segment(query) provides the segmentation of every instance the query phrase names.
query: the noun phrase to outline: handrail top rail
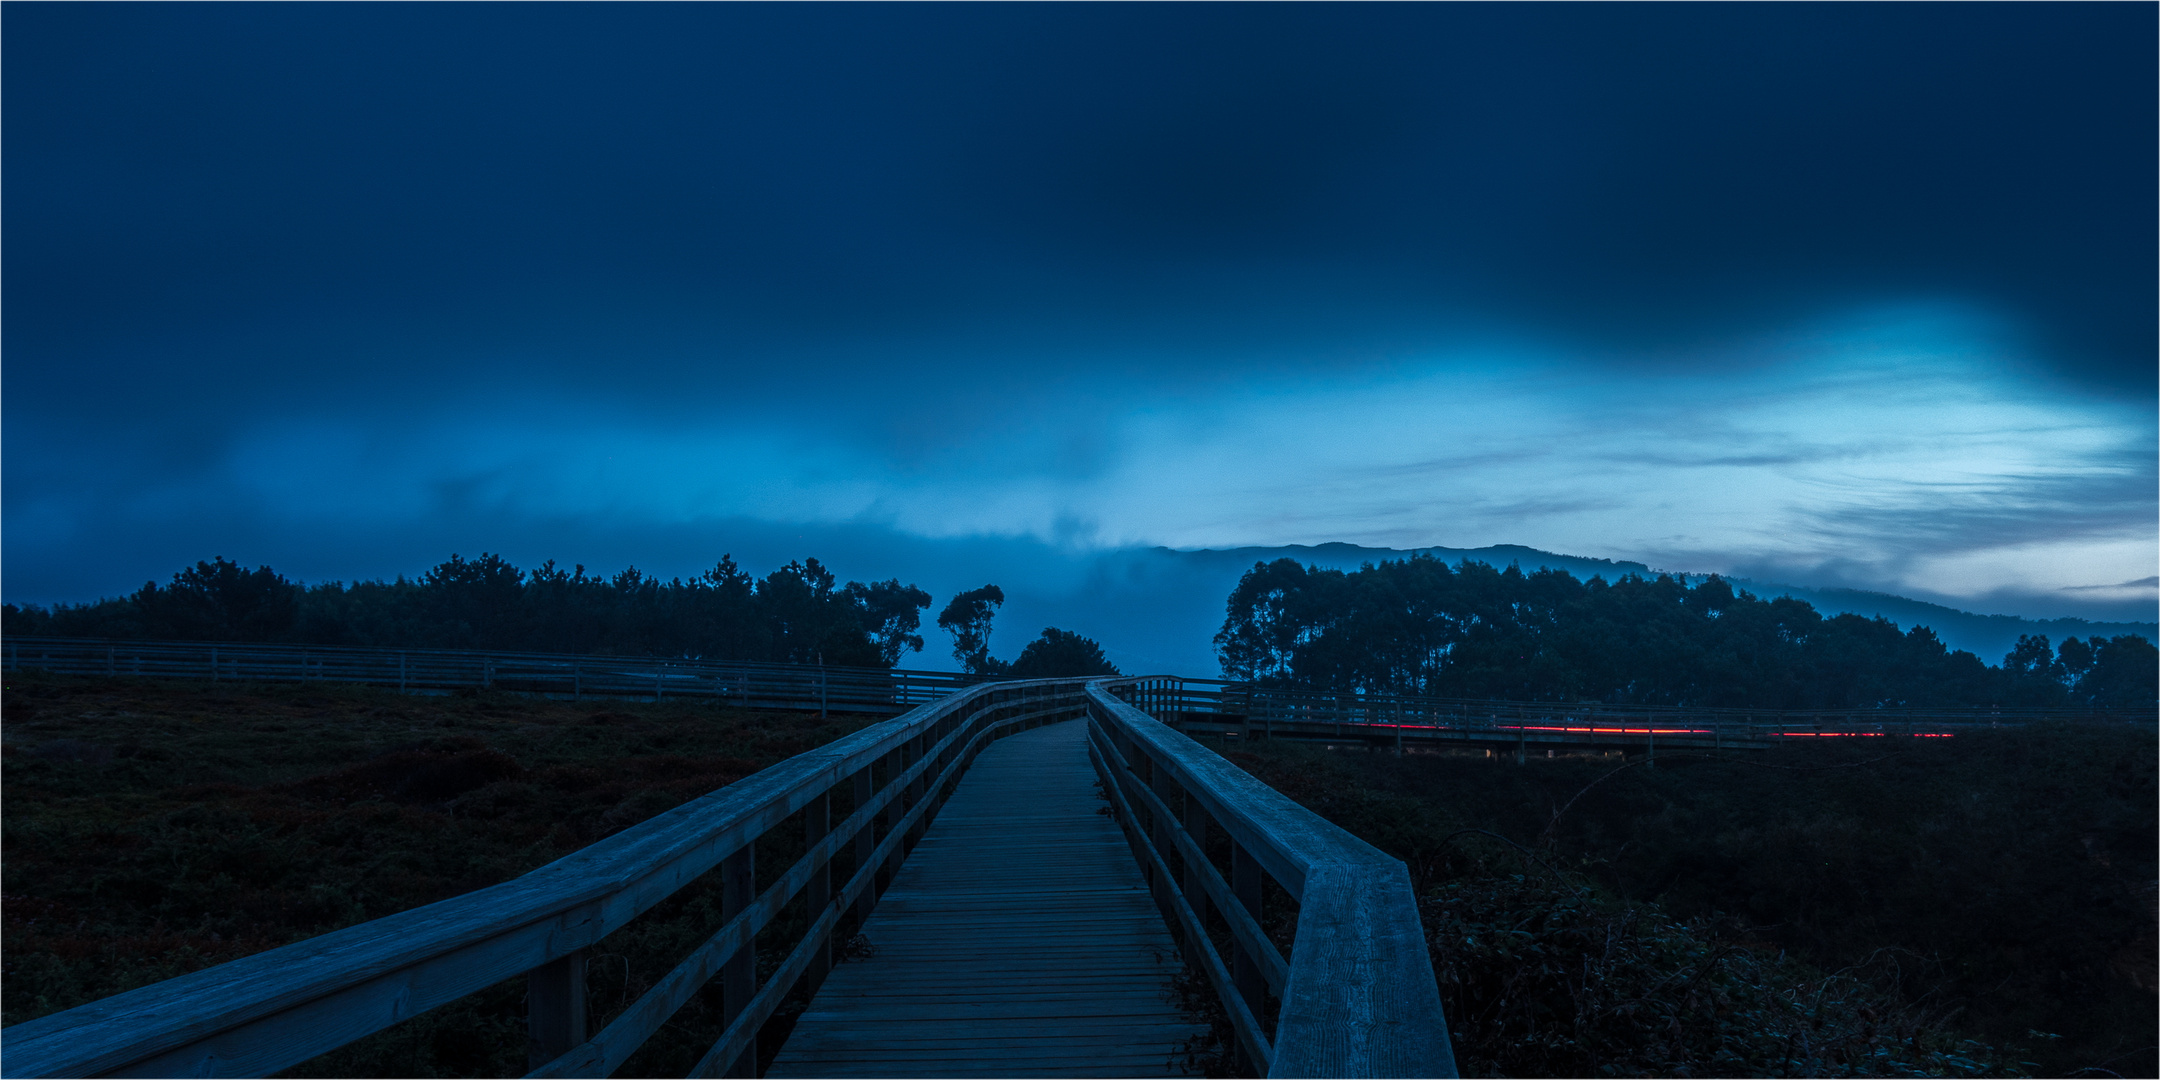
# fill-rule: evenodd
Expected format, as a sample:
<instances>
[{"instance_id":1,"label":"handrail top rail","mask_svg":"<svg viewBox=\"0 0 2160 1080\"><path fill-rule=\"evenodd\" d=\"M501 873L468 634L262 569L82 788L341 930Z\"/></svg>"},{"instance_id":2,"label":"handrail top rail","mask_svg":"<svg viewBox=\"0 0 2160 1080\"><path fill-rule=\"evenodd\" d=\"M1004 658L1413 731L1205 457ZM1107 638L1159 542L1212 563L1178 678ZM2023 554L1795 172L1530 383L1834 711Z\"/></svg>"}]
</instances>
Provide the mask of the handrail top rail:
<instances>
[{"instance_id":1,"label":"handrail top rail","mask_svg":"<svg viewBox=\"0 0 2160 1080\"><path fill-rule=\"evenodd\" d=\"M86 1037L125 1044L136 1059L340 990L525 926L539 923L634 890L700 848L740 846L930 726L992 693L1037 687L1076 687L1077 678L980 683L776 764L507 881L327 933L0 1029L6 1040L8 1075L44 1074L43 1063L80 1057L76 1042ZM208 999L224 1000L227 1006L214 1014L190 1014L189 1006Z\"/></svg>"},{"instance_id":2,"label":"handrail top rail","mask_svg":"<svg viewBox=\"0 0 2160 1080\"><path fill-rule=\"evenodd\" d=\"M1295 895L1301 893L1307 878L1326 868L1388 870L1401 868L1400 861L1306 808L1216 753L1107 692L1108 679L1089 683L1089 693L1109 710L1131 710L1132 716L1119 716L1127 733L1144 743L1185 792L1202 800L1213 817Z\"/></svg>"},{"instance_id":3,"label":"handrail top rail","mask_svg":"<svg viewBox=\"0 0 2160 1080\"><path fill-rule=\"evenodd\" d=\"M1456 1067L1413 888L1404 864L1290 799L1202 745L1111 695L1107 679L1089 683L1090 703L1156 767L1164 768L1189 798L1197 798L1213 820L1299 901L1296 939L1290 954L1268 1069L1269 1075L1453 1076Z\"/></svg>"}]
</instances>

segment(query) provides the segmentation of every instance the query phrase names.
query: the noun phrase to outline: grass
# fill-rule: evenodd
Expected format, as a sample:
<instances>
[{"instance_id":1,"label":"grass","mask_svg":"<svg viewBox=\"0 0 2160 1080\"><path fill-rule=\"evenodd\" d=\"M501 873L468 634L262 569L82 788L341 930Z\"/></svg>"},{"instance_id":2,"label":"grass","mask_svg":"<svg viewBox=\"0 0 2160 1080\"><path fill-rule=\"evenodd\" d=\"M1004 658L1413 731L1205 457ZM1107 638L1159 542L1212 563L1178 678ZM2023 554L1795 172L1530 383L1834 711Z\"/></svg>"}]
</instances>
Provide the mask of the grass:
<instances>
[{"instance_id":1,"label":"grass","mask_svg":"<svg viewBox=\"0 0 2160 1080\"><path fill-rule=\"evenodd\" d=\"M564 701L501 695L410 696L342 684L238 684L64 677L10 674L0 701L0 813L5 849L0 1021L11 1024L510 879L693 798L876 721L877 717L741 710L690 702ZM295 1068L293 1075L521 1075L525 1070L523 979L504 983ZM719 925L716 871L603 940L591 952L589 989L596 1030ZM719 1033L717 992L709 987L627 1065L624 1075L687 1071ZM803 930L798 903L760 937L760 961L768 972ZM759 866L784 867L801 853L799 820L760 840ZM787 1010L768 1027L760 1049L768 1059L792 1020Z\"/></svg>"}]
</instances>

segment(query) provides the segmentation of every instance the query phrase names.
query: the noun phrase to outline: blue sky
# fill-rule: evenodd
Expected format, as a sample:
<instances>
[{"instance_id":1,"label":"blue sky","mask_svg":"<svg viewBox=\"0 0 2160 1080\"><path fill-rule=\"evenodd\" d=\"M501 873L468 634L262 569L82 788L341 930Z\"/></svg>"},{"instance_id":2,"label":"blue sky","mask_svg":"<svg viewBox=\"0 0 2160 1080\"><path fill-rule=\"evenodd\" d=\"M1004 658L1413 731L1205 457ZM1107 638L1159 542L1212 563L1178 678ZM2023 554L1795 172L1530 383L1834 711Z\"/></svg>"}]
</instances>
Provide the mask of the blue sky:
<instances>
[{"instance_id":1,"label":"blue sky","mask_svg":"<svg viewBox=\"0 0 2160 1080\"><path fill-rule=\"evenodd\" d=\"M1989 612L2151 620L2156 604L2154 7L2109 6L9 6L0 13L5 142L0 509L8 600L91 600L218 553L311 580L413 574L454 551L690 574L730 550L753 565L821 554L849 578L918 574L934 592L995 579L1067 580L1091 551L1343 542L1393 547L1515 545L1778 581L1884 589Z\"/></svg>"}]
</instances>

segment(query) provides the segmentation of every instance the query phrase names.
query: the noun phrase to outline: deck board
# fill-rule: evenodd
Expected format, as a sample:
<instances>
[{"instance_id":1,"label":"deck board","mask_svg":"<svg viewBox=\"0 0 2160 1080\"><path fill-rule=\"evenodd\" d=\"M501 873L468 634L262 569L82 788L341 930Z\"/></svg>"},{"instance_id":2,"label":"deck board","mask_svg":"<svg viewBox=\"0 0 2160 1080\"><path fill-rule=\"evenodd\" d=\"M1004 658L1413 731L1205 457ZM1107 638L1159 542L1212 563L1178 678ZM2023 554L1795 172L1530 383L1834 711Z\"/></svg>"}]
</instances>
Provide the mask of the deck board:
<instances>
[{"instance_id":1,"label":"deck board","mask_svg":"<svg viewBox=\"0 0 2160 1080\"><path fill-rule=\"evenodd\" d=\"M1118 827L1102 812L1085 746L1085 721L1067 721L1024 732L992 743L974 762L863 927L874 953L834 968L767 1072L772 1077L924 1076L1179 1076L1180 1043L1203 1032L1174 1005L1169 985L1179 968L1174 946Z\"/></svg>"}]
</instances>

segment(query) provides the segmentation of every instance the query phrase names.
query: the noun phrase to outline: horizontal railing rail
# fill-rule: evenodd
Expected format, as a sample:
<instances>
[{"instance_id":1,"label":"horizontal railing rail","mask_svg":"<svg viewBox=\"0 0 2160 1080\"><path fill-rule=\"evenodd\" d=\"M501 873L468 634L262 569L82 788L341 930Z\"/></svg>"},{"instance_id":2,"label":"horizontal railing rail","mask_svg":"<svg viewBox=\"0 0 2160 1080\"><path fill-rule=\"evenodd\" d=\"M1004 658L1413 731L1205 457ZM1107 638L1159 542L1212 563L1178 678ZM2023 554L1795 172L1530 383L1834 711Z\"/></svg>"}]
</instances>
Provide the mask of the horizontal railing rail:
<instances>
[{"instance_id":1,"label":"horizontal railing rail","mask_svg":"<svg viewBox=\"0 0 2160 1080\"><path fill-rule=\"evenodd\" d=\"M0 659L9 671L40 670L61 674L251 681L337 681L430 692L474 688L570 697L697 699L749 707L898 713L982 680L957 672L764 664L669 658L246 643L163 642L22 637L5 640Z\"/></svg>"},{"instance_id":2,"label":"horizontal railing rail","mask_svg":"<svg viewBox=\"0 0 2160 1080\"><path fill-rule=\"evenodd\" d=\"M1164 690L1161 680L1090 683L1087 694L1090 758L1188 964L1205 974L1227 1011L1242 1065L1266 1076L1455 1076L1456 1067L1407 867L1253 778L1217 754L1127 703ZM1263 878L1271 878L1298 904L1293 943L1287 958L1268 936L1263 921ZM1210 932L1210 913L1225 927L1228 960ZM1217 829L1227 840L1224 866L1209 853Z\"/></svg>"},{"instance_id":3,"label":"horizontal railing rail","mask_svg":"<svg viewBox=\"0 0 2160 1080\"><path fill-rule=\"evenodd\" d=\"M710 980L721 983L725 1030L691 1075L749 1075L757 1030L800 981L813 990L831 967L834 933L844 919L862 920L972 759L992 738L1083 714L1088 699L1081 679L991 683L964 690L785 761L508 882L104 999L1 1030L6 1076L266 1076L511 977L526 975L532 1076L608 1075ZM589 947L716 866L721 870L722 927L597 1034L585 1031L584 960ZM811 926L761 988L754 949L757 933L799 897ZM760 837L800 818L806 852L760 888L753 847ZM846 858L846 876L835 884L835 857ZM849 812L834 822L835 795Z\"/></svg>"}]
</instances>

